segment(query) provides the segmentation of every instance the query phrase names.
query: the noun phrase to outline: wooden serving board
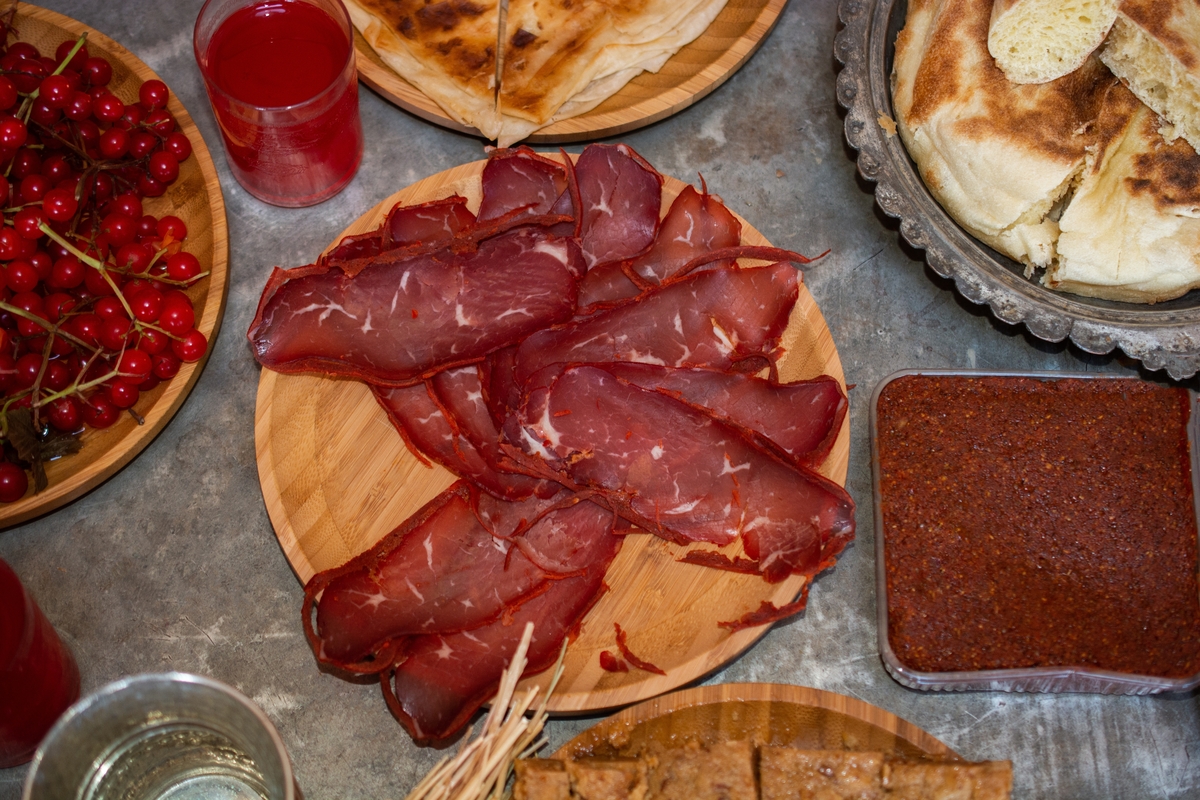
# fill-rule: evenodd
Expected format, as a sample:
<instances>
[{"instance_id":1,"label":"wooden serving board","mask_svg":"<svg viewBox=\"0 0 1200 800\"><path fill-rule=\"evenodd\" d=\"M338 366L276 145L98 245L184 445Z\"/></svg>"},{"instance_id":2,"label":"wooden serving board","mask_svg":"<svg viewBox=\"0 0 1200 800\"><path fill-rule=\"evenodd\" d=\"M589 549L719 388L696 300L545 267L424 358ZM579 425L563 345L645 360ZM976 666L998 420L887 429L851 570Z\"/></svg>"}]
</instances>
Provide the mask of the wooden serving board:
<instances>
[{"instance_id":1,"label":"wooden serving board","mask_svg":"<svg viewBox=\"0 0 1200 800\"><path fill-rule=\"evenodd\" d=\"M284 375L263 369L257 398L256 451L265 503L282 548L302 583L366 550L456 480L441 467L425 467L413 457L364 383L303 375ZM805 582L797 575L773 586L754 576L677 563L683 549L648 534L629 535L605 579L610 589L592 609L566 656L566 669L550 705L558 712L597 710L635 702L675 688L712 671L753 644L766 631L765 625L730 634L716 622L738 619L767 599L778 606L793 601ZM779 362L780 379L790 381L828 374L845 381L833 340L812 296L803 285L784 338L786 353ZM482 160L429 177L386 199L344 231L342 236L375 229L396 203L412 204L460 194L478 209ZM665 677L634 669L627 673L609 673L599 667L599 651L615 650L614 621L627 631L630 650L666 671ZM821 473L843 485L848 468L849 422L848 417ZM667 177L664 185L662 213L686 184ZM742 220L744 244L767 245L766 239Z\"/></svg>"},{"instance_id":2,"label":"wooden serving board","mask_svg":"<svg viewBox=\"0 0 1200 800\"><path fill-rule=\"evenodd\" d=\"M788 0L728 0L727 4L703 34L674 54L657 73L642 72L614 95L585 114L557 122L530 135L524 141L531 144L555 144L588 141L621 134L654 123L688 107L718 88L755 53L777 22ZM366 84L391 102L428 121L459 132L481 135L479 131L452 119L431 99L388 67L359 32L355 30L355 44L359 77Z\"/></svg>"},{"instance_id":3,"label":"wooden serving board","mask_svg":"<svg viewBox=\"0 0 1200 800\"><path fill-rule=\"evenodd\" d=\"M678 747L691 740L707 745L728 741L750 741L757 745L782 746L809 749L876 751L909 759L932 758L958 760L959 756L926 731L874 705L840 694L792 685L751 683L707 686L676 692L630 707L586 730L562 746L553 756L559 758L634 756L664 747Z\"/></svg>"},{"instance_id":4,"label":"wooden serving board","mask_svg":"<svg viewBox=\"0 0 1200 800\"><path fill-rule=\"evenodd\" d=\"M128 414L121 414L117 423L106 429L85 431L81 451L47 465L48 489L34 495L32 487L19 502L0 505L0 528L20 523L57 508L93 489L128 463L154 439L182 405L198 379L208 355L198 363L184 364L176 377L143 394L134 409L145 418L140 425ZM188 290L196 310L196 326L208 339L211 348L222 318L228 287L228 238L225 209L216 171L207 147L187 110L172 92L168 107L193 146L193 155L181 164L179 177L162 197L144 199L145 212L157 216L176 215L189 227L184 248L196 256L211 275ZM159 77L139 59L116 42L78 22L52 11L22 3L14 23L19 39L36 45L40 52L53 54L58 44L87 32L87 48L92 55L104 56L112 64L113 76L108 88L125 102L137 102L140 83Z\"/></svg>"}]
</instances>

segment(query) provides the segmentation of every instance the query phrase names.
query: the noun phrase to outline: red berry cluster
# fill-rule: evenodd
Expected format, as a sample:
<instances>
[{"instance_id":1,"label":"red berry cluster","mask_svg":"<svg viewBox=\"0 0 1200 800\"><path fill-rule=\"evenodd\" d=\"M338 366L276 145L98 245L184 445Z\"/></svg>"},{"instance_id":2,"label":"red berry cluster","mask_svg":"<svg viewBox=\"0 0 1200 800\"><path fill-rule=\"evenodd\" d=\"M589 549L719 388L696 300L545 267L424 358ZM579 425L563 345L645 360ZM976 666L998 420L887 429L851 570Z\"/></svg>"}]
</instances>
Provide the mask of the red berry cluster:
<instances>
[{"instance_id":1,"label":"red berry cluster","mask_svg":"<svg viewBox=\"0 0 1200 800\"><path fill-rule=\"evenodd\" d=\"M193 150L167 106L169 93L162 81L150 80L141 84L137 103L127 104L108 90L113 67L105 58L89 55L84 38L61 42L53 57L43 56L29 42L9 42L10 27L0 23L0 201L3 219L0 240L0 438L8 438L10 411L28 407L36 433L45 439L55 430L68 433L111 426L125 408L132 414L141 394L176 375L182 363L201 360L207 351L208 340L195 326L195 308L185 289L208 275L196 257L181 248L188 232L179 217L147 215L141 199L163 195ZM27 478L10 445L0 469L0 503L18 500L27 492Z\"/></svg>"}]
</instances>

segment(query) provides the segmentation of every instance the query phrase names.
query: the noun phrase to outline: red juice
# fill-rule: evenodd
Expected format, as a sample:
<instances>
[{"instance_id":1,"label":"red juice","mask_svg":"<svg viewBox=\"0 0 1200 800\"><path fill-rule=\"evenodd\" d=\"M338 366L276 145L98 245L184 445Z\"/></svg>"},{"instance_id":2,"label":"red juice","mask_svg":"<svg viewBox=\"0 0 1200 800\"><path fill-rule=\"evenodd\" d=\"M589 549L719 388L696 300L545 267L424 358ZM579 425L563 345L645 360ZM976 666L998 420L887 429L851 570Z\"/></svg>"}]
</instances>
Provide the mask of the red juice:
<instances>
[{"instance_id":1,"label":"red juice","mask_svg":"<svg viewBox=\"0 0 1200 800\"><path fill-rule=\"evenodd\" d=\"M301 0L263 0L251 3L209 0L200 14L195 35L196 52L235 177L248 191L267 202L288 206L311 205L337 193L354 175L362 155L362 136L358 110L357 82L348 16L337 0L323 0L327 8ZM214 18L234 5L238 7L214 23Z\"/></svg>"},{"instance_id":2,"label":"red juice","mask_svg":"<svg viewBox=\"0 0 1200 800\"><path fill-rule=\"evenodd\" d=\"M47 619L24 589L17 576L4 561L0 559L0 769L29 762L41 740L61 714L79 697L80 678L76 662Z\"/></svg>"}]
</instances>

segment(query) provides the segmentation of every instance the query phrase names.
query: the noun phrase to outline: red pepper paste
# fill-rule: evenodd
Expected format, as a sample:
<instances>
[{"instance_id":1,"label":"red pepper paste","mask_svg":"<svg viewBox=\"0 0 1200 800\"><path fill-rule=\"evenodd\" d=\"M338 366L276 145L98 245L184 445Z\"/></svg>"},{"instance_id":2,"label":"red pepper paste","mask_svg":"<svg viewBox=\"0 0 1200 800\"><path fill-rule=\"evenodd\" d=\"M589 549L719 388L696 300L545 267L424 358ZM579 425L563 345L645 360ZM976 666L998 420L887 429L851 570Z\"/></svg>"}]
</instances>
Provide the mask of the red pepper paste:
<instances>
[{"instance_id":1,"label":"red pepper paste","mask_svg":"<svg viewBox=\"0 0 1200 800\"><path fill-rule=\"evenodd\" d=\"M910 376L894 379L878 397L876 426L886 567L889 641L898 659L913 670L932 672L1059 666L1086 666L1140 675L1181 678L1200 673L1200 598L1197 527L1187 432L1190 404L1188 391L1134 380L935 376Z\"/></svg>"}]
</instances>

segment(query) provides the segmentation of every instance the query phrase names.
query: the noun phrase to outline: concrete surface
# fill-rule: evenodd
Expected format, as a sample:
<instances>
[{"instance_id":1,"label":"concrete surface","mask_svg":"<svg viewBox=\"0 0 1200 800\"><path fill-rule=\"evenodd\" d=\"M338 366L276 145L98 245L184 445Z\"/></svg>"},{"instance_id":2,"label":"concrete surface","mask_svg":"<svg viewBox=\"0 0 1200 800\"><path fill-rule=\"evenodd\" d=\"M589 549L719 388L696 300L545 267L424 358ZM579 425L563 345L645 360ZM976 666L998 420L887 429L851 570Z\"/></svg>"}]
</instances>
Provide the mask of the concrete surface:
<instances>
[{"instance_id":1,"label":"concrete surface","mask_svg":"<svg viewBox=\"0 0 1200 800\"><path fill-rule=\"evenodd\" d=\"M147 61L185 102L215 155L228 207L232 280L223 327L203 376L175 420L131 465L84 498L37 521L0 533L0 555L20 574L79 657L86 692L126 674L174 669L206 674L235 685L261 705L281 730L307 798L402 798L442 753L415 746L390 716L376 690L320 674L299 630L300 585L276 543L258 487L252 426L258 371L243 337L271 266L308 264L343 227L388 194L426 175L482 157L482 141L434 128L364 89L360 106L368 144L362 168L347 190L324 205L300 211L272 208L250 197L231 179L191 51L191 31L200 0L49 0L45 4L101 30ZM1038 341L962 300L899 241L896 226L875 208L870 186L857 177L835 100L832 44L837 25L834 0L792 0L779 25L757 55L719 91L669 120L622 137L663 172L687 180L702 171L710 186L778 246L832 254L804 277L826 316L852 385L852 447L849 488L859 507L857 542L815 587L806 615L776 627L754 648L706 680L783 682L840 692L876 704L924 728L970 759L1013 759L1018 798L1200 798L1200 708L1196 694L1147 698L987 693L941 696L907 691L887 677L876 650L873 538L867 429L869 393L881 378L903 367L1081 370L1129 374L1137 365ZM551 721L548 734L552 749L595 721L587 718ZM0 771L0 800L18 798L25 769Z\"/></svg>"}]
</instances>

